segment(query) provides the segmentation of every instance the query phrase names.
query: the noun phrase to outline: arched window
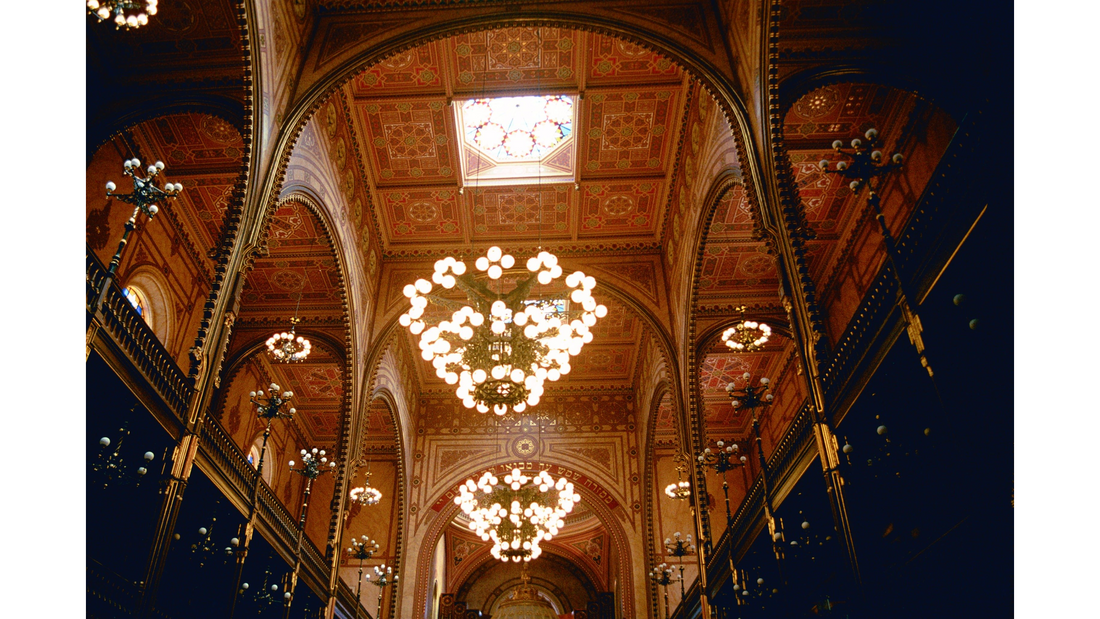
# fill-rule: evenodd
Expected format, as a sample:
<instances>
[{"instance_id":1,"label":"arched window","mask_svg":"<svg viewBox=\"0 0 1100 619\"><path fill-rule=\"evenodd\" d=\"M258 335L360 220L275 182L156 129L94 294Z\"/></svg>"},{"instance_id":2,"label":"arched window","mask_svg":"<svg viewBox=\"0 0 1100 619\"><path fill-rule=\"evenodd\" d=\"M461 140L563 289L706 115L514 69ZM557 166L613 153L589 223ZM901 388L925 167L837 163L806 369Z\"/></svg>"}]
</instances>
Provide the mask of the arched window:
<instances>
[{"instance_id":1,"label":"arched window","mask_svg":"<svg viewBox=\"0 0 1100 619\"><path fill-rule=\"evenodd\" d=\"M145 320L147 324L153 324L149 315L148 303L143 293L137 288L133 286L127 286L122 289L123 294L139 314Z\"/></svg>"},{"instance_id":2,"label":"arched window","mask_svg":"<svg viewBox=\"0 0 1100 619\"><path fill-rule=\"evenodd\" d=\"M123 289L123 294L130 302L165 346L169 343L171 325L174 318L169 289L162 273L147 267L137 269L127 277L126 285Z\"/></svg>"},{"instance_id":3,"label":"arched window","mask_svg":"<svg viewBox=\"0 0 1100 619\"><path fill-rule=\"evenodd\" d=\"M275 458L272 446L269 441L266 451L263 457L264 463L264 469L261 474L264 481L270 486L272 485ZM261 448L263 444L263 436L258 436L250 447L247 455L247 459L250 465L254 468L258 468L261 455Z\"/></svg>"}]
</instances>

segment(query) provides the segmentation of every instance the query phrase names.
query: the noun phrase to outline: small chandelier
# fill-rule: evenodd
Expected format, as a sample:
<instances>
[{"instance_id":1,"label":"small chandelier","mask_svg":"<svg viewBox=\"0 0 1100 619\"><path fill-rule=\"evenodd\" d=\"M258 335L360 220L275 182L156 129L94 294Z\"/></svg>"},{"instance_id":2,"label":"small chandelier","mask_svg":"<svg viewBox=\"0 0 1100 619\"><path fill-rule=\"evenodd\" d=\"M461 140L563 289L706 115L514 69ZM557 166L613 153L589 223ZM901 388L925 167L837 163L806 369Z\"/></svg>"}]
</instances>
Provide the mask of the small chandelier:
<instances>
[{"instance_id":1,"label":"small chandelier","mask_svg":"<svg viewBox=\"0 0 1100 619\"><path fill-rule=\"evenodd\" d=\"M688 498L691 494L690 487L690 482L686 481L678 481L678 482L670 484L665 488L665 494L671 498L680 500Z\"/></svg>"},{"instance_id":2,"label":"small chandelier","mask_svg":"<svg viewBox=\"0 0 1100 619\"><path fill-rule=\"evenodd\" d=\"M268 351L276 361L288 363L304 361L311 351L311 344L309 340L301 336L296 336L295 329L301 318L294 317L290 321L292 326L289 332L275 333L266 342Z\"/></svg>"},{"instance_id":3,"label":"small chandelier","mask_svg":"<svg viewBox=\"0 0 1100 619\"><path fill-rule=\"evenodd\" d=\"M303 449L299 451L302 459L301 468L294 468L296 463L293 459L289 461L290 470L307 478L312 481L335 468L336 464L335 460L329 461L326 455L326 451L314 448L310 451Z\"/></svg>"},{"instance_id":4,"label":"small chandelier","mask_svg":"<svg viewBox=\"0 0 1100 619\"><path fill-rule=\"evenodd\" d=\"M734 409L746 408L752 410L755 419L755 408L770 405L774 399L774 395L770 391L770 379L766 377L760 378L760 386L755 387L750 384L752 374L746 371L742 377L745 383L744 387L739 389L733 381L729 382L726 387L727 394L731 397L731 403Z\"/></svg>"},{"instance_id":5,"label":"small chandelier","mask_svg":"<svg viewBox=\"0 0 1100 619\"><path fill-rule=\"evenodd\" d=\"M365 476L366 480L363 486L353 488L350 492L349 499L354 503L365 506L372 506L378 503L382 497L382 493L377 489L370 485L371 472L367 472Z\"/></svg>"},{"instance_id":6,"label":"small chandelier","mask_svg":"<svg viewBox=\"0 0 1100 619\"><path fill-rule=\"evenodd\" d=\"M737 308L741 313L741 319L734 325L722 333L721 338L727 347L740 352L754 352L758 350L768 341L771 334L771 328L766 324L753 321L748 321L744 319L745 306Z\"/></svg>"},{"instance_id":7,"label":"small chandelier","mask_svg":"<svg viewBox=\"0 0 1100 619\"><path fill-rule=\"evenodd\" d=\"M492 556L505 562L531 561L541 554L540 541L552 539L564 525L564 518L580 500L572 483L561 477L555 482L545 469L533 477L526 476L518 469L514 469L503 478L503 485L491 471L484 472L478 481L468 480L459 488L461 494L454 500L470 518L469 528L486 541L493 540Z\"/></svg>"},{"instance_id":8,"label":"small chandelier","mask_svg":"<svg viewBox=\"0 0 1100 619\"><path fill-rule=\"evenodd\" d=\"M116 28L135 29L147 24L148 16L157 14L158 0L87 0L87 8L89 13L93 15L101 22L111 19L115 23Z\"/></svg>"},{"instance_id":9,"label":"small chandelier","mask_svg":"<svg viewBox=\"0 0 1100 619\"><path fill-rule=\"evenodd\" d=\"M503 415L510 411L519 412L538 404L546 380L555 381L570 371L569 358L578 354L585 343L592 341L591 327L607 313L607 307L598 304L590 294L597 281L578 270L565 278L565 284L572 289L568 299L583 309L569 311L564 300L529 299L528 295L535 284L548 285L564 273L555 255L543 251L525 263L530 275L507 294L496 293L466 269L466 264L451 257L437 261L431 282L421 278L403 289L411 304L410 310L399 318L400 324L421 337L419 346L424 360L432 362L438 376L451 385L458 385L456 394L466 408ZM476 269L492 280L497 280L516 263L514 257L494 246L475 262ZM442 307L455 310L451 316L429 327L423 319L429 300ZM433 282L445 289L457 287L467 294L468 305L433 295Z\"/></svg>"},{"instance_id":10,"label":"small chandelier","mask_svg":"<svg viewBox=\"0 0 1100 619\"><path fill-rule=\"evenodd\" d=\"M668 485L664 490L665 494L670 498L680 500L687 499L691 494L690 482L681 478L682 473L686 471L685 458L682 454L676 454L673 459L676 463L676 468L678 481Z\"/></svg>"},{"instance_id":11,"label":"small chandelier","mask_svg":"<svg viewBox=\"0 0 1100 619\"><path fill-rule=\"evenodd\" d=\"M668 556L680 557L692 555L696 554L696 547L693 541L691 533L687 534L686 538L682 538L680 531L675 531L672 538L665 538L664 545L667 552Z\"/></svg>"}]
</instances>

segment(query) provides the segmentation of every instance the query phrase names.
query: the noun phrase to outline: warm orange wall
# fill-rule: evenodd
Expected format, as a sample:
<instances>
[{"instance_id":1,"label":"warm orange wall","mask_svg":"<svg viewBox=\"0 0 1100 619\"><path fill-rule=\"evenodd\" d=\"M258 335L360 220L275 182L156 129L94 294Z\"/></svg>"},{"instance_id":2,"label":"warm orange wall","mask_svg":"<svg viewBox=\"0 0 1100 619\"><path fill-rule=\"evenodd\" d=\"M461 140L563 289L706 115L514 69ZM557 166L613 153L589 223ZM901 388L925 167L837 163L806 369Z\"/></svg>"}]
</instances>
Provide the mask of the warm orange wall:
<instances>
[{"instance_id":1,"label":"warm orange wall","mask_svg":"<svg viewBox=\"0 0 1100 619\"><path fill-rule=\"evenodd\" d=\"M668 497L663 491L666 486L677 481L677 476L672 452L658 453L654 462L655 477L653 517L654 526L655 548L660 555L655 563L665 562L679 567L678 558L665 556L663 541L667 538L673 538L673 533L679 531L684 539L690 533L694 542L698 545L694 522L689 499L677 500ZM689 588L698 574L695 556L683 557L685 588ZM670 609L675 609L680 599L680 590L678 584L668 586Z\"/></svg>"},{"instance_id":2,"label":"warm orange wall","mask_svg":"<svg viewBox=\"0 0 1100 619\"><path fill-rule=\"evenodd\" d=\"M193 346L201 318L202 307L209 293L208 272L211 265L199 263L185 246L188 242L172 223L174 203L170 203L151 219L139 214L137 229L131 233L118 273L117 282L124 287L135 269L147 266L160 274L171 297L163 301L171 308L171 323L168 342L161 342L185 372L189 366L188 350ZM122 174L122 163L133 155L125 151L120 140L116 139L102 147L95 155L86 172L86 201L87 243L107 268L123 235L125 223L133 213L133 205L106 197L105 184L112 179L117 186L116 193L132 193L132 180Z\"/></svg>"},{"instance_id":3,"label":"warm orange wall","mask_svg":"<svg viewBox=\"0 0 1100 619\"><path fill-rule=\"evenodd\" d=\"M786 433L790 425L808 396L808 391L805 381L805 376L798 373L799 361L793 340L786 340L787 344L779 360L778 371L773 371L771 392L774 396L773 404L760 413L762 441L766 458L770 458L777 444Z\"/></svg>"},{"instance_id":4,"label":"warm orange wall","mask_svg":"<svg viewBox=\"0 0 1100 619\"><path fill-rule=\"evenodd\" d=\"M384 564L394 566L397 546L398 503L396 499L398 490L396 461L390 457L383 459L375 456L370 463L371 485L381 491L383 496L378 504L371 506L349 505L342 527L341 551L346 555L341 561L340 576L354 593L358 577L358 561L347 561L346 550L351 544L352 539L358 539L363 535L379 543L380 549L374 557L364 563L366 567L364 573L373 573L369 566ZM374 613L378 589L364 582L363 593L364 607ZM348 489L363 485L365 467L350 476ZM419 549L412 555L405 549L406 556L415 556Z\"/></svg>"},{"instance_id":5,"label":"warm orange wall","mask_svg":"<svg viewBox=\"0 0 1100 619\"><path fill-rule=\"evenodd\" d=\"M894 239L898 239L955 133L956 124L947 114L920 101L917 105L917 120L907 142L899 147L905 158L904 168L890 176L880 191L883 212ZM838 258L832 279L826 283L823 299L829 338L834 344L839 341L885 261L885 252L879 225L868 208L868 216L856 224L850 249ZM855 208L865 208L867 193L864 189Z\"/></svg>"}]
</instances>

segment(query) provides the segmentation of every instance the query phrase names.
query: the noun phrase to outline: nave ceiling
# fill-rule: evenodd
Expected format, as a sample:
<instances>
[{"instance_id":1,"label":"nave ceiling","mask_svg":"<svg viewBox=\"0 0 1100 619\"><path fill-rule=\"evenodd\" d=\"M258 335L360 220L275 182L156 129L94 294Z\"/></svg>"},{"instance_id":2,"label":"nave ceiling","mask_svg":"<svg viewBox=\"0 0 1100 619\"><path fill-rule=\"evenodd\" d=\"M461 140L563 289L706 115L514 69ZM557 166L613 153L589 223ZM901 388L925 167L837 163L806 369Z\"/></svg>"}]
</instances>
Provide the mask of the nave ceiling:
<instances>
[{"instance_id":1,"label":"nave ceiling","mask_svg":"<svg viewBox=\"0 0 1100 619\"><path fill-rule=\"evenodd\" d=\"M407 484L408 501L385 506L408 530L429 527L431 505L461 478L487 466L529 457L574 462L615 498L614 526L641 531L643 503L653 500L655 478L646 471L647 442L663 457L682 449L690 431L684 387L697 389L702 440L751 440L750 418L730 407L725 385L745 372L772 377L783 402L764 425L769 450L807 395L783 302L772 230L766 230L752 167L754 142L737 137L728 97L715 99L714 79L646 46L585 22L442 33L420 12L424 3L323 1L262 3L245 12L235 1L166 3L156 23L123 41L113 30L89 28L89 74L99 74L107 56L124 52L156 62L157 72L128 67L103 86L134 85L91 105L89 120L105 135L90 155L89 186L102 186L118 156L165 160L168 177L186 186L172 213L145 226L172 255L189 248L193 281L171 281L180 314L196 324L228 224L227 214L246 178L253 184L245 203L267 201L257 221L226 355L224 408L243 405L249 382L261 376L297 393L296 441L353 453L359 470L372 459L385 463L390 494ZM493 244L523 260L544 248L557 254L566 270L580 269L599 280L594 296L609 309L567 376L549 386L541 405L524 417L503 420L466 410L418 354L416 338L394 323L407 306L403 286L430 274L433 261L450 255L471 262ZM824 336L835 344L883 260L865 207L838 177L821 174L816 161L833 157L829 144L877 127L889 148L903 151L910 165L885 193L890 225L902 227L953 135L955 121L919 96L859 79L834 78L790 94L781 124L789 166L811 234L804 253L828 320ZM455 112L467 99L536 94L575 95L571 142L556 154L555 166L575 170L566 178L497 185L463 169L494 167L463 142ZM755 76L756 2L674 3L683 13L636 8L626 20L688 40L692 25L709 24L674 53L709 46L735 92ZM780 26L799 34L783 54L803 72L839 40L857 57L890 46L857 25L830 38L821 35L829 23L846 17L839 3L788 2ZM617 576L607 565L612 536L607 519L591 514L550 553L584 562L599 587ZM740 306L777 326L774 340L758 353L733 354L716 336L738 318ZM296 315L315 352L302 364L277 366L259 353L264 339ZM472 563L487 554L456 524L439 531L454 562L460 545ZM89 242L106 263L122 220L113 211L93 237L90 198ZM193 88L205 98L166 106L161 99ZM169 349L184 367L191 342L179 338ZM164 108L151 118L127 117L119 109ZM389 10L394 14L367 29L361 16ZM255 41L239 27L244 13L256 20ZM696 351L693 378L682 382L689 348ZM259 77L244 63L244 50L258 58ZM442 1L458 19L473 9ZM391 557L397 541L371 523L372 534L386 534ZM378 55L389 36L396 52Z\"/></svg>"}]
</instances>

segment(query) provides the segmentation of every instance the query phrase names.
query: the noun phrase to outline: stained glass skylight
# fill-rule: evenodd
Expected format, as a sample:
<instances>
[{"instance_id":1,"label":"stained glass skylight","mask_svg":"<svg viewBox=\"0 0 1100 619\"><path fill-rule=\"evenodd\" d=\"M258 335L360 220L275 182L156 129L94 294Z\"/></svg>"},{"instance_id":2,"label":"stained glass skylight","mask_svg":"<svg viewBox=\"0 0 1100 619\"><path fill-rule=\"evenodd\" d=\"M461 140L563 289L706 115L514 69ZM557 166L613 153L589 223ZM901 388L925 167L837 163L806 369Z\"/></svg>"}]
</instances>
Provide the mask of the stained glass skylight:
<instances>
[{"instance_id":1,"label":"stained glass skylight","mask_svg":"<svg viewBox=\"0 0 1100 619\"><path fill-rule=\"evenodd\" d=\"M572 133L575 115L573 97L566 95L548 95L470 99L458 106L458 120L464 149L463 168L467 182L486 181L490 184L507 180L526 182L537 177L559 179L572 176L574 159Z\"/></svg>"},{"instance_id":2,"label":"stained glass skylight","mask_svg":"<svg viewBox=\"0 0 1100 619\"><path fill-rule=\"evenodd\" d=\"M560 144L572 133L573 103L571 96L558 95L468 100L463 106L466 139L498 162L537 160Z\"/></svg>"}]
</instances>

